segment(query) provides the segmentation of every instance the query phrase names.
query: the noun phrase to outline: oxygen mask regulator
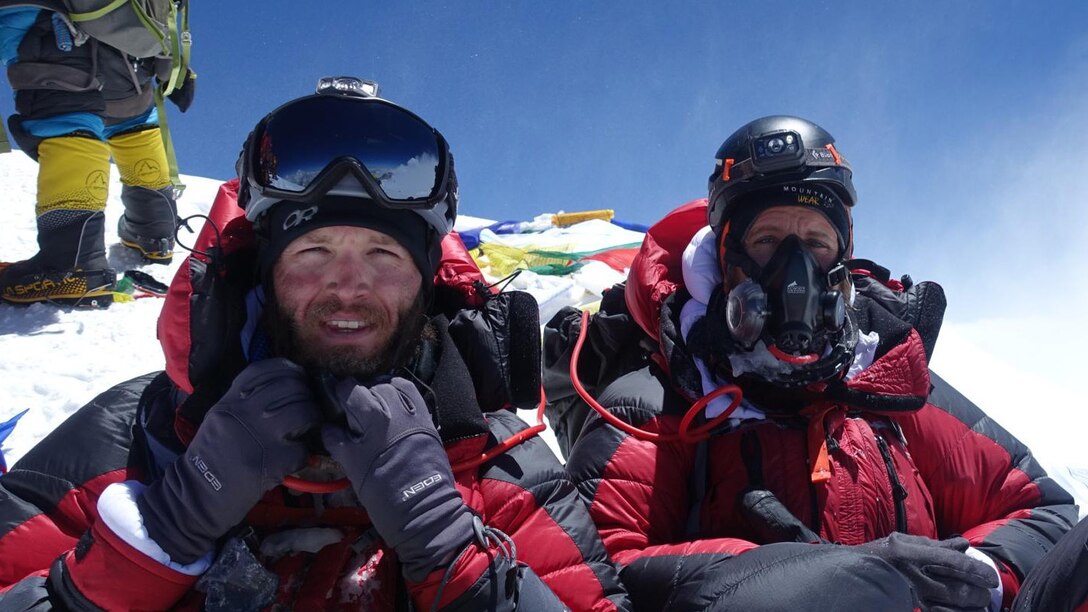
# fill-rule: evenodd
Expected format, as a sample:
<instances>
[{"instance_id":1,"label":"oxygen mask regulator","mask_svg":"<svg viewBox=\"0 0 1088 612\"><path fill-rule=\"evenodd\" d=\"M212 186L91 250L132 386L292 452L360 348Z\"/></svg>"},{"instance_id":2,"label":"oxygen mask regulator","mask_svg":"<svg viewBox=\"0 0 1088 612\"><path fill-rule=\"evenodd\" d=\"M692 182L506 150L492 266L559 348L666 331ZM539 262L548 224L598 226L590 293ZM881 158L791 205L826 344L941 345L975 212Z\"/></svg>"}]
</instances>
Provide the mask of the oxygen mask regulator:
<instances>
[{"instance_id":1,"label":"oxygen mask regulator","mask_svg":"<svg viewBox=\"0 0 1088 612\"><path fill-rule=\"evenodd\" d=\"M782 241L766 265L752 271L753 275L730 291L726 305L726 321L729 332L740 347L747 351L751 351L759 340L763 340L769 351L779 360L794 364L804 364L816 361L827 346L829 337L843 330L846 320L845 300L841 292L834 288L846 278L846 268L839 263L825 274L812 254L794 234Z\"/></svg>"}]
</instances>

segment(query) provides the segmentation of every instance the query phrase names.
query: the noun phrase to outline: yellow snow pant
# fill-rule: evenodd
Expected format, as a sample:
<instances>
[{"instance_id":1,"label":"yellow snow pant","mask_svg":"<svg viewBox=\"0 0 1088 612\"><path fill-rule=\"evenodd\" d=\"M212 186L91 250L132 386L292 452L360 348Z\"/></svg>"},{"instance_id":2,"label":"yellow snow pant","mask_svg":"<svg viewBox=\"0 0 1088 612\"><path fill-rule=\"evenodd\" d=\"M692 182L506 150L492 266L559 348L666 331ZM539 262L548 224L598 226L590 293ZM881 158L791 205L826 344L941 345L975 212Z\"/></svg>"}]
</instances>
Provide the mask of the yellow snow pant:
<instances>
[{"instance_id":1,"label":"yellow snow pant","mask_svg":"<svg viewBox=\"0 0 1088 612\"><path fill-rule=\"evenodd\" d=\"M160 129L155 125L147 129L121 134L109 139L108 144L123 184L157 190L163 189L171 184L166 154Z\"/></svg>"},{"instance_id":2,"label":"yellow snow pant","mask_svg":"<svg viewBox=\"0 0 1088 612\"><path fill-rule=\"evenodd\" d=\"M36 212L40 232L44 229L68 224L74 217L84 217L88 214L104 210L108 193L109 175L109 148L106 143L93 138L66 136L43 139L39 147L39 165Z\"/></svg>"}]
</instances>

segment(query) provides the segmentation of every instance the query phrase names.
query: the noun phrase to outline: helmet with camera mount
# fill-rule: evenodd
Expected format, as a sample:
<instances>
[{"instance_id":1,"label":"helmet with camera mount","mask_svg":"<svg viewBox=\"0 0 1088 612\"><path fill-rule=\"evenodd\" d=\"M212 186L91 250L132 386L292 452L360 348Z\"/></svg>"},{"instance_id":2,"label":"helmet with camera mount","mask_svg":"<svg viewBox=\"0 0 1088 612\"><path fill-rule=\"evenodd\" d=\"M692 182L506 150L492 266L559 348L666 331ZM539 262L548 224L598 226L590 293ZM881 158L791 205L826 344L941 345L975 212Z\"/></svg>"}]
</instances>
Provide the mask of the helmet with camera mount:
<instances>
[{"instance_id":1,"label":"helmet with camera mount","mask_svg":"<svg viewBox=\"0 0 1088 612\"><path fill-rule=\"evenodd\" d=\"M742 197L757 191L785 185L824 188L847 209L854 206L857 198L852 182L852 172L848 163L834 147L834 138L820 126L802 118L780 115L765 117L751 121L737 130L725 140L716 153L716 165L709 178L708 193L708 221L720 244L725 226L736 213ZM849 236L844 236L847 243L845 251L849 253Z\"/></svg>"}]
</instances>

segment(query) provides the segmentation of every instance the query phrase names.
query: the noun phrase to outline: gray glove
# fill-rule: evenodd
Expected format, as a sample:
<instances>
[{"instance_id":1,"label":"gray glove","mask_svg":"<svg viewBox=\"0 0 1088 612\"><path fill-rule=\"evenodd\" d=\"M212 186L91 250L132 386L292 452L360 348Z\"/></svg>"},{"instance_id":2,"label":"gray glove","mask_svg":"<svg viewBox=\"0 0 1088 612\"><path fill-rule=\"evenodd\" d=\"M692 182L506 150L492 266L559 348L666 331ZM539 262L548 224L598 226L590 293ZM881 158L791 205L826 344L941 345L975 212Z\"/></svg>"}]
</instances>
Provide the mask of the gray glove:
<instances>
[{"instance_id":1,"label":"gray glove","mask_svg":"<svg viewBox=\"0 0 1088 612\"><path fill-rule=\"evenodd\" d=\"M472 515L455 486L449 461L426 404L414 384L402 378L383 378L367 386L359 385L353 380L340 381L329 395L341 403L347 427L327 424L322 428L323 441L330 454L344 469L378 533L395 551L409 580L420 581L435 569L449 563L473 536Z\"/></svg>"},{"instance_id":2,"label":"gray glove","mask_svg":"<svg viewBox=\"0 0 1088 612\"><path fill-rule=\"evenodd\" d=\"M990 566L965 554L970 544L966 539L959 537L938 541L926 537L894 533L886 537L854 547L858 551L878 557L890 564L906 577L925 611L946 611L987 610L990 603L990 589L997 586L997 576Z\"/></svg>"},{"instance_id":3,"label":"gray glove","mask_svg":"<svg viewBox=\"0 0 1088 612\"><path fill-rule=\"evenodd\" d=\"M165 470L163 478L151 484L137 502L149 535L176 562L188 565L212 549L216 541L239 523L268 490L280 483L284 476L305 467L309 453L302 437L321 420L313 393L301 368L287 359L270 359L250 364L240 373L224 396L209 410L187 450Z\"/></svg>"}]
</instances>

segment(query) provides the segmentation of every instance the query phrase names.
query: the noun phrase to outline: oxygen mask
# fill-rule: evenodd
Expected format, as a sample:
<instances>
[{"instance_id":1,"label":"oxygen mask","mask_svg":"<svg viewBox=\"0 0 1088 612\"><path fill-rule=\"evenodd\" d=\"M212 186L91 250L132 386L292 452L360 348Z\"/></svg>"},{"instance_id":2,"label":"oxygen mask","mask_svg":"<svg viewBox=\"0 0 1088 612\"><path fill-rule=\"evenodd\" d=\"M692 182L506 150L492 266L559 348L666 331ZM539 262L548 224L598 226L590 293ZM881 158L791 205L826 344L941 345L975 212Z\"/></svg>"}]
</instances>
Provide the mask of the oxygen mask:
<instances>
[{"instance_id":1,"label":"oxygen mask","mask_svg":"<svg viewBox=\"0 0 1088 612\"><path fill-rule=\"evenodd\" d=\"M850 361L858 330L848 320L844 295L836 288L846 277L846 269L841 263L824 272L812 254L794 234L782 241L765 266L752 266L754 274L731 290L726 299L726 324L738 350L728 355L735 375L750 372L768 381L785 386L796 386L827 379L841 371Z\"/></svg>"}]
</instances>

